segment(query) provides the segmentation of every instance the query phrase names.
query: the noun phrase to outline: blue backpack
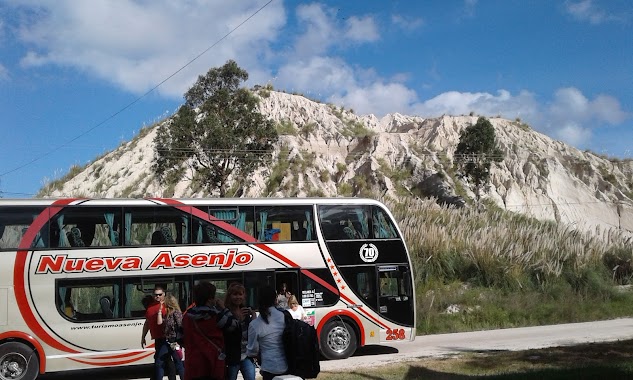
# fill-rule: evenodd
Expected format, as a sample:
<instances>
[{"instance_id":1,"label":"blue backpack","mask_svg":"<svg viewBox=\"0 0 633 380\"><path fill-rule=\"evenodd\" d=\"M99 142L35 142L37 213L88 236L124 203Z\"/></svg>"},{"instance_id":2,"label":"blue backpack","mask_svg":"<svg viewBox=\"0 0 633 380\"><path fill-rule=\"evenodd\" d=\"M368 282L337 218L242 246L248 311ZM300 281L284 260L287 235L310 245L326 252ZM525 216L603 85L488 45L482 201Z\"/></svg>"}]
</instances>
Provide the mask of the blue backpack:
<instances>
[{"instance_id":1,"label":"blue backpack","mask_svg":"<svg viewBox=\"0 0 633 380\"><path fill-rule=\"evenodd\" d=\"M316 330L314 327L303 321L294 319L287 310L283 310L285 323L285 326L282 337L290 374L301 377L305 379L311 379L316 378L320 371L320 358L319 345Z\"/></svg>"}]
</instances>

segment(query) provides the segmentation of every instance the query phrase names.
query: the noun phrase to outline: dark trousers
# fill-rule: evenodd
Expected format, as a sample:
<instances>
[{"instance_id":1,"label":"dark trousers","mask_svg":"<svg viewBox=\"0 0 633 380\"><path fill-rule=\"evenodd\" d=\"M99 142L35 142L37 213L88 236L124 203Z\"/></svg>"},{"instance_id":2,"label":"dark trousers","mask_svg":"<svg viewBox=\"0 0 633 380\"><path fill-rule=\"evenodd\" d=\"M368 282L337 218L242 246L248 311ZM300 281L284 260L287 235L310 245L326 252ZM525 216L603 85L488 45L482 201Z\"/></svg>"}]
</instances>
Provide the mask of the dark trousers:
<instances>
[{"instance_id":1,"label":"dark trousers","mask_svg":"<svg viewBox=\"0 0 633 380\"><path fill-rule=\"evenodd\" d=\"M153 374L152 378L156 380L162 380L165 373L167 374L169 380L176 380L176 374L178 373L181 380L184 379L184 366L182 362L175 352L172 351L168 342L163 338L155 339L155 346L156 352L154 357L155 361Z\"/></svg>"}]
</instances>

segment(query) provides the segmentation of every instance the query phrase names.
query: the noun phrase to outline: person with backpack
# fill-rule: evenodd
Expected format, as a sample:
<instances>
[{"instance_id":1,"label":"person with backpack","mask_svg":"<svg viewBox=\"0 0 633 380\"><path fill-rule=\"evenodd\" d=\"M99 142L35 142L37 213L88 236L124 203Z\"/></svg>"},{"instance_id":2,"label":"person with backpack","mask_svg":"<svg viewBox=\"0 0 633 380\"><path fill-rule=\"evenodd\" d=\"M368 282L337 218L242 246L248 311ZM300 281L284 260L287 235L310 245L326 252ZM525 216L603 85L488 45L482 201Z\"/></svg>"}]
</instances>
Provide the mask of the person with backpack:
<instances>
[{"instance_id":1,"label":"person with backpack","mask_svg":"<svg viewBox=\"0 0 633 380\"><path fill-rule=\"evenodd\" d=\"M290 305L295 304L295 309L283 310L285 326L282 337L283 344L288 365L288 373L305 379L313 379L317 377L320 371L320 355L318 338L315 328L302 319L299 319L300 315L294 316L291 312L301 312L304 308L299 309L298 303L295 297L291 296L290 301Z\"/></svg>"},{"instance_id":2,"label":"person with backpack","mask_svg":"<svg viewBox=\"0 0 633 380\"><path fill-rule=\"evenodd\" d=\"M176 298L172 294L167 294L164 305L167 312L165 319L160 312L157 317L158 321L158 325L164 325L164 334L168 344L168 352L172 359L180 379L184 380L184 366L182 362L182 353L179 341L181 339L182 325L182 314Z\"/></svg>"},{"instance_id":3,"label":"person with backpack","mask_svg":"<svg viewBox=\"0 0 633 380\"><path fill-rule=\"evenodd\" d=\"M195 306L189 309L183 318L183 330L184 334L183 345L186 354L185 365L185 380L224 380L226 367L225 358L224 332L233 331L238 328L239 322L225 306L221 299L216 299L216 287L209 282L203 281L194 286Z\"/></svg>"},{"instance_id":4,"label":"person with backpack","mask_svg":"<svg viewBox=\"0 0 633 380\"><path fill-rule=\"evenodd\" d=\"M239 326L236 330L224 333L226 353L227 375L227 380L236 380L238 376L238 372L241 372L244 380L255 380L255 365L252 358L246 357L246 349L248 341L248 327L251 321L257 317L256 313L251 308L244 305L244 301L246 292L245 287L239 283L232 283L227 290L225 301L225 305L240 322Z\"/></svg>"},{"instance_id":5,"label":"person with backpack","mask_svg":"<svg viewBox=\"0 0 633 380\"><path fill-rule=\"evenodd\" d=\"M248 331L248 339L246 355L252 358L260 357L260 374L264 380L272 380L275 376L287 374L288 368L282 337L285 326L284 314L276 308L277 294L274 288L267 286L259 290L258 303L260 316L249 324Z\"/></svg>"}]
</instances>

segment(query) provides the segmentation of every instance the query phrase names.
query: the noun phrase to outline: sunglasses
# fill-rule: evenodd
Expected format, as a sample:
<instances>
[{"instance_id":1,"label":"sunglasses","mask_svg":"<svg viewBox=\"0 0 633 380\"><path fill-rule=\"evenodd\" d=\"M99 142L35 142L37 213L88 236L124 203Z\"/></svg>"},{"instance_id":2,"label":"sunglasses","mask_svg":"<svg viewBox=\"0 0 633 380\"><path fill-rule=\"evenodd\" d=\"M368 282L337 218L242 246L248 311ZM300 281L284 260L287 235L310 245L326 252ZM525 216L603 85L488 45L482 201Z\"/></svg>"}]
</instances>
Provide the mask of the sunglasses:
<instances>
[{"instance_id":1,"label":"sunglasses","mask_svg":"<svg viewBox=\"0 0 633 380\"><path fill-rule=\"evenodd\" d=\"M155 297L164 295L164 293L154 293L153 296Z\"/></svg>"}]
</instances>

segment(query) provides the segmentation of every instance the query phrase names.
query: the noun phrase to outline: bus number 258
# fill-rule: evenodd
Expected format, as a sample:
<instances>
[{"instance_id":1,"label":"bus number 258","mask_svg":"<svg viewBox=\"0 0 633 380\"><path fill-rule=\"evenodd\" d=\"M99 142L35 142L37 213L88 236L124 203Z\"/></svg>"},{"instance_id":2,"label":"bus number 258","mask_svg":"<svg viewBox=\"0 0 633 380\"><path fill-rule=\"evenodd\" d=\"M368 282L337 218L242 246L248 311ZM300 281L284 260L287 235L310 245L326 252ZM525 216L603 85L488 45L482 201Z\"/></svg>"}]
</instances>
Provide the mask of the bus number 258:
<instances>
[{"instance_id":1,"label":"bus number 258","mask_svg":"<svg viewBox=\"0 0 633 380\"><path fill-rule=\"evenodd\" d=\"M405 333L404 329L387 329L386 334L386 340L404 340L405 338Z\"/></svg>"}]
</instances>

